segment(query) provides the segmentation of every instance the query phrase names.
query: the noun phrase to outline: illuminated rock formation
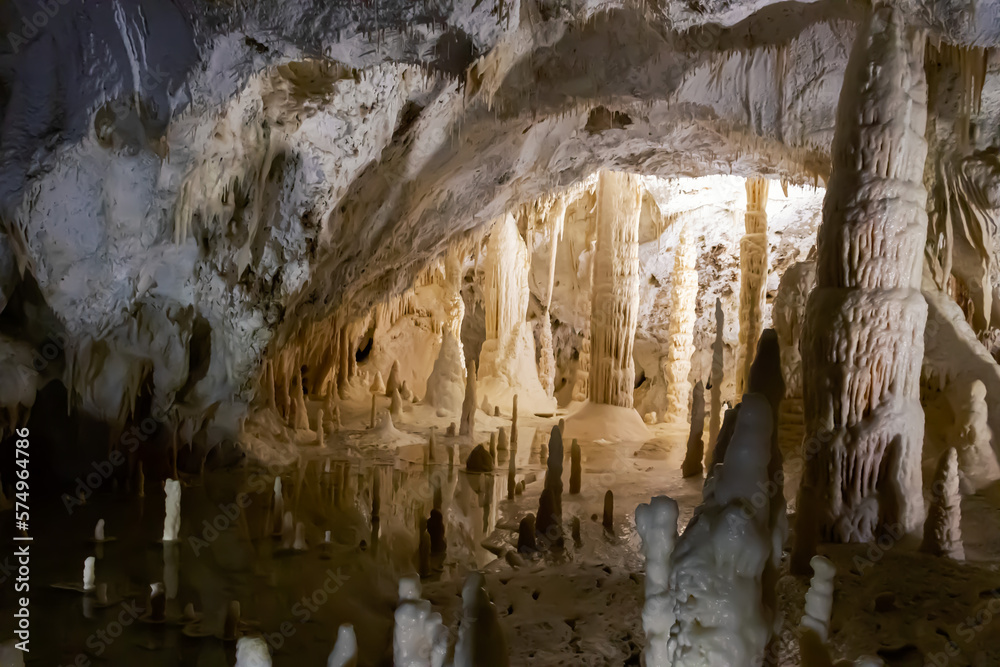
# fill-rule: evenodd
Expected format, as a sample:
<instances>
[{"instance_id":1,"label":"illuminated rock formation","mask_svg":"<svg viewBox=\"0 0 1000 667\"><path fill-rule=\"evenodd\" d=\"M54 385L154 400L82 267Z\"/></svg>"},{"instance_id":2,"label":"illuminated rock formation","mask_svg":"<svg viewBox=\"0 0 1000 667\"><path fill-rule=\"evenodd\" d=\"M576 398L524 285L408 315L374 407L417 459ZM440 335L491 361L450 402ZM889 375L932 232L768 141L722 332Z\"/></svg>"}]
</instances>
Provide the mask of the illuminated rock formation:
<instances>
[{"instance_id":1,"label":"illuminated rock formation","mask_svg":"<svg viewBox=\"0 0 1000 667\"><path fill-rule=\"evenodd\" d=\"M802 342L806 439L819 443L817 454L808 458L799 493L794 570L804 571L819 539L863 542L873 540L880 526L899 523L907 532L918 529L924 517L920 469L924 416L919 400L919 384L927 306L919 290L926 229L925 193L922 181L926 144L923 136L926 122L923 39L904 26L902 12L880 6L864 23L845 76L832 152L832 172L818 236L817 283L809 298Z\"/></svg>"},{"instance_id":2,"label":"illuminated rock formation","mask_svg":"<svg viewBox=\"0 0 1000 667\"><path fill-rule=\"evenodd\" d=\"M801 447L804 430L802 397L803 393L802 360L799 344L802 337L807 298L815 283L815 261L797 262L789 267L781 278L772 311L773 326L777 334L781 352L781 369L785 385L785 394L779 416L778 429L779 442L784 452L796 452Z\"/></svg>"},{"instance_id":3,"label":"illuminated rock formation","mask_svg":"<svg viewBox=\"0 0 1000 667\"><path fill-rule=\"evenodd\" d=\"M767 220L766 207L768 199L769 180L761 178L751 178L746 181L747 203L745 217L745 233L740 244L740 300L739 321L740 325L736 383L737 395L742 395L746 389L748 377L763 324L763 316L768 270L768 257Z\"/></svg>"},{"instance_id":4,"label":"illuminated rock formation","mask_svg":"<svg viewBox=\"0 0 1000 667\"><path fill-rule=\"evenodd\" d=\"M684 422L688 416L688 408L691 386L689 379L691 368L691 357L694 352L693 334L694 330L696 300L698 288L698 276L695 266L697 257L689 226L683 222L675 252L669 337L670 343L664 368L668 397L664 422Z\"/></svg>"},{"instance_id":5,"label":"illuminated rock formation","mask_svg":"<svg viewBox=\"0 0 1000 667\"><path fill-rule=\"evenodd\" d=\"M993 434L988 421L989 416L986 400L986 388L982 381L975 380L965 387L960 387L950 392L949 397L955 417L955 423L949 434L949 445L957 451L960 485L963 493L969 494L974 493L1000 479L1000 466L992 446Z\"/></svg>"},{"instance_id":6,"label":"illuminated rock formation","mask_svg":"<svg viewBox=\"0 0 1000 667\"><path fill-rule=\"evenodd\" d=\"M591 368L589 378L589 397L591 402L628 408L633 407L634 370L632 351L639 300L638 229L641 198L639 182L633 175L604 171L599 176L598 189L597 242L594 260L594 281L591 317Z\"/></svg>"},{"instance_id":7,"label":"illuminated rock formation","mask_svg":"<svg viewBox=\"0 0 1000 667\"><path fill-rule=\"evenodd\" d=\"M965 559L961 528L961 494L959 488L958 455L954 448L949 448L940 458L931 489L931 503L924 526L924 534L920 550L937 556L943 556L960 561Z\"/></svg>"}]
</instances>

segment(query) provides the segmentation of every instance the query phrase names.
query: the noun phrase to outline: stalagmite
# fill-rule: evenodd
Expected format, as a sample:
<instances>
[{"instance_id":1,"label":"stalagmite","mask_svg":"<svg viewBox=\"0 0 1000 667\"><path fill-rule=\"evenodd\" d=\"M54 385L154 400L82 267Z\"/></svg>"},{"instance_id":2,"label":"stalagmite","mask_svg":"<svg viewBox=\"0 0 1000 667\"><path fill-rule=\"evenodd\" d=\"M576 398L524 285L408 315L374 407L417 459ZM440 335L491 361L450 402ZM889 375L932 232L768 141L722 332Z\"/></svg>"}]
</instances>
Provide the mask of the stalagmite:
<instances>
[{"instance_id":1,"label":"stalagmite","mask_svg":"<svg viewBox=\"0 0 1000 667\"><path fill-rule=\"evenodd\" d=\"M322 408L317 411L316 427L317 439L317 443L319 447L325 447L324 420L324 412Z\"/></svg>"},{"instance_id":2,"label":"stalagmite","mask_svg":"<svg viewBox=\"0 0 1000 667\"><path fill-rule=\"evenodd\" d=\"M556 426L552 428L549 444L543 494L539 504L539 509L536 521L536 531L541 535L546 536L551 543L558 547L562 545L562 497L563 447L560 429Z\"/></svg>"},{"instance_id":3,"label":"stalagmite","mask_svg":"<svg viewBox=\"0 0 1000 667\"><path fill-rule=\"evenodd\" d=\"M476 411L477 375L477 370L475 362L470 362L466 384L465 394L465 398L463 402L459 434L464 435L474 436L475 432Z\"/></svg>"},{"instance_id":4,"label":"stalagmite","mask_svg":"<svg viewBox=\"0 0 1000 667\"><path fill-rule=\"evenodd\" d=\"M352 624L345 623L339 626L337 638L335 645L327 661L327 667L357 667L358 662L358 649L356 636Z\"/></svg>"},{"instance_id":5,"label":"stalagmite","mask_svg":"<svg viewBox=\"0 0 1000 667\"><path fill-rule=\"evenodd\" d=\"M516 459L515 452L512 452L509 457L508 462L507 491L507 500L513 500L515 495L516 475Z\"/></svg>"},{"instance_id":6,"label":"stalagmite","mask_svg":"<svg viewBox=\"0 0 1000 667\"><path fill-rule=\"evenodd\" d=\"M166 600L164 584L160 582L150 584L150 591L145 619L149 622L158 623L163 622L165 618L165 610Z\"/></svg>"},{"instance_id":7,"label":"stalagmite","mask_svg":"<svg viewBox=\"0 0 1000 667\"><path fill-rule=\"evenodd\" d=\"M388 378L385 384L385 389L384 393L386 397L392 397L394 391L398 391L401 386L400 373L400 369L398 360L394 360L390 370Z\"/></svg>"},{"instance_id":8,"label":"stalagmite","mask_svg":"<svg viewBox=\"0 0 1000 667\"><path fill-rule=\"evenodd\" d=\"M510 450L512 459L516 455L518 448L518 395L514 394L512 401L512 411L510 433Z\"/></svg>"},{"instance_id":9,"label":"stalagmite","mask_svg":"<svg viewBox=\"0 0 1000 667\"><path fill-rule=\"evenodd\" d=\"M406 402L413 402L415 398L412 392L409 388L405 380L401 384L399 390L399 394L402 400Z\"/></svg>"},{"instance_id":10,"label":"stalagmite","mask_svg":"<svg viewBox=\"0 0 1000 667\"><path fill-rule=\"evenodd\" d=\"M167 479L164 484L165 496L165 518L162 539L163 542L172 542L177 540L179 535L181 490L179 481L172 479Z\"/></svg>"},{"instance_id":11,"label":"stalagmite","mask_svg":"<svg viewBox=\"0 0 1000 667\"><path fill-rule=\"evenodd\" d=\"M509 667L509 660L507 646L495 607L491 601L485 587L485 579L481 573L473 572L467 578L462 591L462 613L455 650L454 667Z\"/></svg>"},{"instance_id":12,"label":"stalagmite","mask_svg":"<svg viewBox=\"0 0 1000 667\"><path fill-rule=\"evenodd\" d=\"M931 490L931 501L924 527L923 540L919 550L937 556L942 556L961 561L965 559L961 528L961 495L959 490L958 461L957 451L952 447L943 454L938 464Z\"/></svg>"},{"instance_id":13,"label":"stalagmite","mask_svg":"<svg viewBox=\"0 0 1000 667\"><path fill-rule=\"evenodd\" d=\"M291 549L298 551L304 551L308 549L305 537L305 526L303 522L297 522L295 528L295 533L294 542Z\"/></svg>"},{"instance_id":14,"label":"stalagmite","mask_svg":"<svg viewBox=\"0 0 1000 667\"><path fill-rule=\"evenodd\" d=\"M495 467L497 460L496 437L496 432L490 434L489 447L489 454L492 462Z\"/></svg>"},{"instance_id":15,"label":"stalagmite","mask_svg":"<svg viewBox=\"0 0 1000 667\"><path fill-rule=\"evenodd\" d=\"M668 665L683 667L699 665L760 665L778 620L773 587L781 557L783 526L773 520L772 503L784 510L784 501L774 500L760 490L767 487L773 424L772 411L766 398L759 394L746 394L741 403L731 439L711 481L706 483L704 503L695 509L694 516L679 539L671 558L669 594L673 602L667 606L675 615L668 645Z\"/></svg>"},{"instance_id":16,"label":"stalagmite","mask_svg":"<svg viewBox=\"0 0 1000 667\"><path fill-rule=\"evenodd\" d=\"M83 591L91 591L95 589L95 568L96 558L92 556L85 559L83 574Z\"/></svg>"},{"instance_id":17,"label":"stalagmite","mask_svg":"<svg viewBox=\"0 0 1000 667\"><path fill-rule=\"evenodd\" d=\"M824 643L828 640L833 600L833 579L836 571L834 565L827 559L821 556L814 556L810 562L813 574L805 599L804 614L801 620L801 627L810 629L815 632L819 640Z\"/></svg>"},{"instance_id":18,"label":"stalagmite","mask_svg":"<svg viewBox=\"0 0 1000 667\"><path fill-rule=\"evenodd\" d=\"M295 533L295 526L293 513L290 511L286 511L282 518L281 536L283 549L291 549L293 545Z\"/></svg>"},{"instance_id":19,"label":"stalagmite","mask_svg":"<svg viewBox=\"0 0 1000 667\"><path fill-rule=\"evenodd\" d=\"M105 523L104 519L99 519L95 527L94 536L94 541L99 542L105 541Z\"/></svg>"},{"instance_id":20,"label":"stalagmite","mask_svg":"<svg viewBox=\"0 0 1000 667\"><path fill-rule=\"evenodd\" d=\"M402 399L398 389L394 389L391 393L390 414L394 417L399 419L402 415Z\"/></svg>"},{"instance_id":21,"label":"stalagmite","mask_svg":"<svg viewBox=\"0 0 1000 667\"><path fill-rule=\"evenodd\" d=\"M711 471L712 459L712 454L720 433L722 410L722 386L724 379L724 353L725 345L723 339L724 326L725 318L720 299L716 298L715 307L716 332L712 347L711 386L711 410L709 418L709 445L706 449L705 462L705 468Z\"/></svg>"},{"instance_id":22,"label":"stalagmite","mask_svg":"<svg viewBox=\"0 0 1000 667\"><path fill-rule=\"evenodd\" d=\"M579 358L572 396L573 401L586 401L590 395L590 381L592 342L592 327L594 279L595 256L596 252L597 215L588 215L587 246L591 260L587 263L587 291L592 297L586 300L585 305L588 311L584 313L584 326L579 353Z\"/></svg>"},{"instance_id":23,"label":"stalagmite","mask_svg":"<svg viewBox=\"0 0 1000 667\"><path fill-rule=\"evenodd\" d=\"M420 597L421 589L419 576L406 576L400 578L398 589L399 593L399 601L394 614L393 649L393 667L425 667L429 665L437 633L436 629L440 622L438 615L433 613L430 602Z\"/></svg>"},{"instance_id":24,"label":"stalagmite","mask_svg":"<svg viewBox=\"0 0 1000 667\"><path fill-rule=\"evenodd\" d=\"M236 663L235 667L272 667L272 662L267 643L263 637L241 637L237 640L236 647Z\"/></svg>"},{"instance_id":25,"label":"stalagmite","mask_svg":"<svg viewBox=\"0 0 1000 667\"><path fill-rule=\"evenodd\" d=\"M680 423L686 420L691 386L689 380L692 355L695 351L693 338L696 315L696 301L698 289L698 276L696 268L697 255L687 220L681 220L681 228L675 253L672 289L672 299L669 320L669 336L670 344L663 368L667 387L667 403L664 421L672 423Z\"/></svg>"},{"instance_id":26,"label":"stalagmite","mask_svg":"<svg viewBox=\"0 0 1000 667\"><path fill-rule=\"evenodd\" d=\"M500 427L497 434L497 451L506 453L509 452L509 445L506 430L504 427Z\"/></svg>"},{"instance_id":27,"label":"stalagmite","mask_svg":"<svg viewBox=\"0 0 1000 667\"><path fill-rule=\"evenodd\" d=\"M376 371L374 378L369 388L369 391L374 394L384 394L386 391L386 385L380 372Z\"/></svg>"},{"instance_id":28,"label":"stalagmite","mask_svg":"<svg viewBox=\"0 0 1000 667\"><path fill-rule=\"evenodd\" d=\"M458 351L457 357L464 377L464 361L465 357L461 339L461 332L465 309L465 303L461 293L463 277L463 258L466 253L460 244L451 244L444 256L444 277L446 317L444 329L456 343Z\"/></svg>"},{"instance_id":29,"label":"stalagmite","mask_svg":"<svg viewBox=\"0 0 1000 667\"><path fill-rule=\"evenodd\" d=\"M736 363L736 394L741 395L746 391L750 372L764 320L764 296L767 291L768 252L767 233L767 194L769 181L764 178L748 178L746 182L747 200L747 211L744 217L746 232L740 242L740 338L739 357Z\"/></svg>"},{"instance_id":30,"label":"stalagmite","mask_svg":"<svg viewBox=\"0 0 1000 667\"><path fill-rule=\"evenodd\" d=\"M955 417L955 423L949 434L948 444L957 450L960 484L963 493L972 494L1000 479L1000 466L992 447L993 434L988 421L989 417L986 400L986 388L982 381L974 380L969 385L950 392L949 398Z\"/></svg>"},{"instance_id":31,"label":"stalagmite","mask_svg":"<svg viewBox=\"0 0 1000 667\"><path fill-rule=\"evenodd\" d=\"M427 384L424 400L427 404L456 414L461 410L465 391L465 368L459 340L450 329L444 328L442 336L442 344Z\"/></svg>"},{"instance_id":32,"label":"stalagmite","mask_svg":"<svg viewBox=\"0 0 1000 667\"><path fill-rule=\"evenodd\" d=\"M641 194L638 178L629 174L601 171L598 180L597 244L594 260L594 283L591 309L591 368L589 380L589 397L591 402L629 408L633 407L634 369L632 352L639 305L638 231L641 206Z\"/></svg>"},{"instance_id":33,"label":"stalagmite","mask_svg":"<svg viewBox=\"0 0 1000 667\"><path fill-rule=\"evenodd\" d=\"M674 500L665 496L651 498L650 504L642 504L637 507L635 515L635 524L642 541L642 552L646 563L644 598L642 619L646 640L643 656L648 667L666 667L670 665L668 643L674 620L673 609L674 599L669 593L670 565L677 538L678 507Z\"/></svg>"},{"instance_id":34,"label":"stalagmite","mask_svg":"<svg viewBox=\"0 0 1000 667\"><path fill-rule=\"evenodd\" d=\"M703 473L703 464L704 448L703 435L705 411L704 404L704 388L700 379L695 385L692 397L691 418L691 424L687 447L686 455L682 465L682 477L689 477Z\"/></svg>"},{"instance_id":35,"label":"stalagmite","mask_svg":"<svg viewBox=\"0 0 1000 667\"><path fill-rule=\"evenodd\" d=\"M779 415L778 436L783 451L789 452L798 451L801 445L804 432L802 359L800 349L807 299L815 283L815 261L806 261L794 264L787 269L781 278L772 309L772 319L780 347L781 367L785 385L785 395Z\"/></svg>"},{"instance_id":36,"label":"stalagmite","mask_svg":"<svg viewBox=\"0 0 1000 667\"><path fill-rule=\"evenodd\" d=\"M906 29L902 12L881 5L873 10L858 34L844 80L832 150L832 169L818 236L817 283L808 300L802 344L806 441L820 443L816 455L807 458L799 494L793 571L804 571L819 539L854 542L872 541L881 526L900 524L906 532L917 530L924 517L920 468L924 418L918 395L927 307L919 290L927 223L923 177L925 156L926 89L924 77L924 36Z\"/></svg>"},{"instance_id":37,"label":"stalagmite","mask_svg":"<svg viewBox=\"0 0 1000 667\"><path fill-rule=\"evenodd\" d=\"M492 404L506 404L515 392L526 393L541 406L554 407L554 402L546 393L539 381L535 358L534 338L526 321L529 298L528 273L530 266L530 257L513 217L509 214L504 216L493 225L487 244L484 293L486 323L486 337L479 354L478 380L482 393L492 401L487 414L493 414Z\"/></svg>"},{"instance_id":38,"label":"stalagmite","mask_svg":"<svg viewBox=\"0 0 1000 667\"><path fill-rule=\"evenodd\" d=\"M571 464L571 468L569 490L569 494L579 494L581 486L581 450L579 445L577 439L572 439L570 454Z\"/></svg>"},{"instance_id":39,"label":"stalagmite","mask_svg":"<svg viewBox=\"0 0 1000 667\"><path fill-rule=\"evenodd\" d=\"M466 470L469 472L481 473L492 472L494 467L493 461L493 457L489 451L480 444L475 447L470 453L466 462Z\"/></svg>"},{"instance_id":40,"label":"stalagmite","mask_svg":"<svg viewBox=\"0 0 1000 667\"><path fill-rule=\"evenodd\" d=\"M303 389L301 371L297 371L293 379L292 398L294 409L294 427L298 430L309 430L309 425L308 412L304 396Z\"/></svg>"}]
</instances>

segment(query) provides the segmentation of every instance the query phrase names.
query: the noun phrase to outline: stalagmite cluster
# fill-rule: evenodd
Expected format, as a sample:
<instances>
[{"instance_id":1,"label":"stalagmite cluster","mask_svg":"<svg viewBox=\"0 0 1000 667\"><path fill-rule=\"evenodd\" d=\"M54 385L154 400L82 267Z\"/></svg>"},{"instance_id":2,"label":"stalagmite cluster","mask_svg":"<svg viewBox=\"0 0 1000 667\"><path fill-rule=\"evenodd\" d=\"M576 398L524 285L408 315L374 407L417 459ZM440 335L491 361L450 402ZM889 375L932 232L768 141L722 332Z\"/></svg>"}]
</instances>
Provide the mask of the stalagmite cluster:
<instances>
[{"instance_id":1,"label":"stalagmite cluster","mask_svg":"<svg viewBox=\"0 0 1000 667\"><path fill-rule=\"evenodd\" d=\"M742 394L746 389L748 377L763 324L763 315L769 263L769 248L767 234L767 219L766 208L768 199L769 181L763 178L751 178L746 181L747 203L745 217L745 234L740 241L740 273L739 346L736 373L737 394Z\"/></svg>"},{"instance_id":2,"label":"stalagmite cluster","mask_svg":"<svg viewBox=\"0 0 1000 667\"><path fill-rule=\"evenodd\" d=\"M599 174L597 205L597 241L594 259L594 280L591 313L591 354L589 380L589 398L594 403L630 408L633 404L634 372L632 353L639 299L638 230L641 201L640 184L634 176L616 172L603 171Z\"/></svg>"},{"instance_id":3,"label":"stalagmite cluster","mask_svg":"<svg viewBox=\"0 0 1000 667\"><path fill-rule=\"evenodd\" d=\"M688 405L691 386L688 378L691 370L691 358L694 351L693 335L694 331L696 300L698 288L698 275L696 269L696 251L688 223L682 218L678 244L675 250L669 336L670 343L664 368L668 397L664 422L683 422L688 416ZM694 410L692 406L691 418L693 427ZM702 407L702 420L705 415Z\"/></svg>"},{"instance_id":4,"label":"stalagmite cluster","mask_svg":"<svg viewBox=\"0 0 1000 667\"><path fill-rule=\"evenodd\" d=\"M920 469L924 416L918 395L927 306L919 290L927 221L923 181L926 109L923 38L905 26L902 11L877 6L860 30L845 77L832 150L832 169L817 245L816 286L809 297L802 343L806 442L817 441L816 455L808 458L799 493L794 569L804 570L818 540L870 541L882 525L899 524L907 531L917 530L924 518Z\"/></svg>"}]
</instances>

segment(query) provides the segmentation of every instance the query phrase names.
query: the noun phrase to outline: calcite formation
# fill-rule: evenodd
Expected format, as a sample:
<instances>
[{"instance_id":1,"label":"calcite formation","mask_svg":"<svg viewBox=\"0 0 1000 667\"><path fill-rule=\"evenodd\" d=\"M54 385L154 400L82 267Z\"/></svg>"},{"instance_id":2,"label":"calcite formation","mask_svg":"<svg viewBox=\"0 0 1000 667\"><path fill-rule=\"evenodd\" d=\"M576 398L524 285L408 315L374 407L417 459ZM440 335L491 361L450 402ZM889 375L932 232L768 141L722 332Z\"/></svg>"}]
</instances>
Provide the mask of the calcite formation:
<instances>
[{"instance_id":1,"label":"calcite formation","mask_svg":"<svg viewBox=\"0 0 1000 667\"><path fill-rule=\"evenodd\" d=\"M923 180L926 113L923 38L905 26L902 12L885 6L874 9L859 33L844 82L832 152L832 171L817 243L816 286L809 297L802 343L806 442L817 441L816 454L807 459L799 495L795 568L804 569L818 539L865 542L873 539L881 525L898 524L908 531L918 529L924 518L920 469L924 416L918 395L927 306L919 290L927 221Z\"/></svg>"},{"instance_id":2,"label":"calcite formation","mask_svg":"<svg viewBox=\"0 0 1000 667\"><path fill-rule=\"evenodd\" d=\"M739 352L736 371L737 394L741 395L746 389L750 370L763 324L763 311L767 281L769 248L767 234L767 220L766 207L768 199L769 181L763 178L751 178L746 180L746 193L745 234L740 241L740 265Z\"/></svg>"},{"instance_id":3,"label":"calcite formation","mask_svg":"<svg viewBox=\"0 0 1000 667\"><path fill-rule=\"evenodd\" d=\"M931 489L931 503L924 526L923 540L920 547L922 551L938 556L943 556L960 561L965 559L961 528L961 494L959 488L958 455L954 448L949 448L940 458Z\"/></svg>"},{"instance_id":4,"label":"calcite formation","mask_svg":"<svg viewBox=\"0 0 1000 667\"><path fill-rule=\"evenodd\" d=\"M629 408L633 406L634 372L632 353L639 301L638 280L638 229L641 198L638 180L630 174L604 171L599 176L598 189L597 240L594 262L594 280L591 317L591 368L589 376L589 397L591 402Z\"/></svg>"},{"instance_id":5,"label":"calcite formation","mask_svg":"<svg viewBox=\"0 0 1000 667\"><path fill-rule=\"evenodd\" d=\"M807 299L815 283L815 261L802 261L789 266L781 278L772 309L773 326L777 334L781 353L781 370L785 386L785 394L780 413L778 427L779 441L784 451L796 451L801 447L804 430L802 360L800 349Z\"/></svg>"},{"instance_id":6,"label":"calcite formation","mask_svg":"<svg viewBox=\"0 0 1000 667\"><path fill-rule=\"evenodd\" d=\"M956 450L960 483L963 493L972 494L1000 479L1000 465L992 447L993 433L988 421L987 394L985 385L979 380L974 380L966 386L955 387L948 395L955 417L955 423L949 433L948 444Z\"/></svg>"},{"instance_id":7,"label":"calcite formation","mask_svg":"<svg viewBox=\"0 0 1000 667\"><path fill-rule=\"evenodd\" d=\"M698 288L698 275L695 267L696 253L688 224L682 219L678 244L675 250L669 336L669 346L664 367L668 395L665 422L684 422L688 416L688 407L691 385L689 379L691 368L691 358L694 351L693 335L694 331L696 299ZM693 421L694 415L693 408L690 414Z\"/></svg>"}]
</instances>

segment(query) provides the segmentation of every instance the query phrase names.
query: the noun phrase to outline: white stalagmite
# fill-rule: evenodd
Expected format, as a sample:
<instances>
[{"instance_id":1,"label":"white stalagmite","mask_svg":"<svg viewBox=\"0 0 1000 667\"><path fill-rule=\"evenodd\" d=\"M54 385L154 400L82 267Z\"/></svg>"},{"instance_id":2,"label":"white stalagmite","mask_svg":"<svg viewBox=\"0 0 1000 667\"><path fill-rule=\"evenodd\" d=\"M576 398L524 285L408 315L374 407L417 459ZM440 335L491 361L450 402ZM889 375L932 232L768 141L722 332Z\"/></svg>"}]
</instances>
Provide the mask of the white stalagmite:
<instances>
[{"instance_id":1,"label":"white stalagmite","mask_svg":"<svg viewBox=\"0 0 1000 667\"><path fill-rule=\"evenodd\" d=\"M768 200L769 180L761 178L748 178L745 185L747 200L745 219L745 233L740 242L740 279L739 342L736 383L737 395L742 395L746 390L750 370L763 326L763 317L768 269L768 250L766 205Z\"/></svg>"},{"instance_id":2,"label":"white stalagmite","mask_svg":"<svg viewBox=\"0 0 1000 667\"><path fill-rule=\"evenodd\" d=\"M484 293L486 324L486 337L480 352L478 371L478 390L495 405L509 405L515 393L523 393L543 406L554 407L554 402L546 393L539 381L535 357L534 338L526 321L529 298L528 276L530 257L513 216L507 214L494 224L487 243L486 252Z\"/></svg>"},{"instance_id":3,"label":"white stalagmite","mask_svg":"<svg viewBox=\"0 0 1000 667\"><path fill-rule=\"evenodd\" d=\"M646 571L642 618L646 641L646 646L643 654L647 667L658 667L670 665L668 643L674 620L673 608L674 598L669 594L670 562L677 539L678 506L674 500L665 496L651 498L650 504L642 504L637 507L635 515L636 528L642 540L642 553L645 559Z\"/></svg>"},{"instance_id":4,"label":"white stalagmite","mask_svg":"<svg viewBox=\"0 0 1000 667\"><path fill-rule=\"evenodd\" d=\"M164 484L165 496L165 516L162 540L164 542L172 542L177 540L179 535L181 490L179 480L167 479Z\"/></svg>"},{"instance_id":5,"label":"white stalagmite","mask_svg":"<svg viewBox=\"0 0 1000 667\"><path fill-rule=\"evenodd\" d=\"M977 492L1000 478L1000 465L992 448L993 434L988 421L989 416L986 400L986 388L982 381L975 379L971 383L951 391L949 397L955 417L955 423L949 435L949 445L955 448L958 454L958 460L960 484L963 493L969 494Z\"/></svg>"},{"instance_id":6,"label":"white stalagmite","mask_svg":"<svg viewBox=\"0 0 1000 667\"><path fill-rule=\"evenodd\" d=\"M400 368L398 360L394 360L390 370L388 378L385 384L385 389L384 393L386 397L392 397L394 392L399 390L401 386L400 372Z\"/></svg>"},{"instance_id":7,"label":"white stalagmite","mask_svg":"<svg viewBox=\"0 0 1000 667\"><path fill-rule=\"evenodd\" d=\"M460 413L465 392L465 370L460 341L448 327L443 329L441 349L428 379L424 400L426 404L455 413Z\"/></svg>"},{"instance_id":8,"label":"white stalagmite","mask_svg":"<svg viewBox=\"0 0 1000 667\"><path fill-rule=\"evenodd\" d=\"M920 550L938 556L943 556L960 561L965 559L961 528L961 494L959 489L958 466L958 455L955 448L949 448L940 459L932 486L930 507L924 527L924 535Z\"/></svg>"},{"instance_id":9,"label":"white stalagmite","mask_svg":"<svg viewBox=\"0 0 1000 667\"><path fill-rule=\"evenodd\" d=\"M660 664L681 667L712 665L743 667L761 664L771 636L778 622L773 589L768 591L780 561L784 526L772 519L772 499L760 490L768 487L773 418L768 400L759 394L747 394L740 405L733 434L712 479L706 483L704 503L697 508L691 521L678 540L671 559L669 593L673 600L671 607L675 616L668 645L669 662ZM776 500L783 513L784 501Z\"/></svg>"},{"instance_id":10,"label":"white stalagmite","mask_svg":"<svg viewBox=\"0 0 1000 667\"><path fill-rule=\"evenodd\" d=\"M670 345L664 367L668 399L664 422L681 423L687 420L691 386L689 379L691 368L691 358L694 351L694 325L696 317L696 301L698 289L698 276L696 268L697 254L688 223L682 217L681 228L675 253L672 290L672 300L669 321L669 335Z\"/></svg>"},{"instance_id":11,"label":"white stalagmite","mask_svg":"<svg viewBox=\"0 0 1000 667\"><path fill-rule=\"evenodd\" d=\"M435 642L438 638L437 627L440 623L440 615L432 613L430 602L421 598L421 587L419 577L415 575L402 577L398 583L399 600L394 616L395 623L393 634L393 667L430 667Z\"/></svg>"},{"instance_id":12,"label":"white stalagmite","mask_svg":"<svg viewBox=\"0 0 1000 667\"><path fill-rule=\"evenodd\" d=\"M721 300L717 298L715 305L716 335L712 347L713 353L711 371L711 411L709 417L709 440L705 450L705 469L711 470L712 454L721 429L722 406L722 386L724 379L724 352L725 346L723 338L725 317L722 309Z\"/></svg>"},{"instance_id":13,"label":"white stalagmite","mask_svg":"<svg viewBox=\"0 0 1000 667\"><path fill-rule=\"evenodd\" d=\"M818 236L817 283L809 298L802 344L806 440L821 443L815 455L807 458L800 488L792 571L805 571L819 539L849 542L871 542L881 527L899 524L907 533L918 529L924 517L920 470L924 417L919 398L927 306L920 289L927 220L923 174L925 158L926 91L923 34L906 29L901 11L878 5L859 31L844 79L832 151L832 170Z\"/></svg>"},{"instance_id":14,"label":"white stalagmite","mask_svg":"<svg viewBox=\"0 0 1000 667\"><path fill-rule=\"evenodd\" d=\"M94 541L101 542L105 540L105 523L104 519L99 519L95 527L94 536Z\"/></svg>"},{"instance_id":15,"label":"white stalagmite","mask_svg":"<svg viewBox=\"0 0 1000 667\"><path fill-rule=\"evenodd\" d=\"M401 417L402 413L402 399L398 388L391 391L390 414L397 419Z\"/></svg>"},{"instance_id":16,"label":"white stalagmite","mask_svg":"<svg viewBox=\"0 0 1000 667\"><path fill-rule=\"evenodd\" d=\"M779 441L784 451L797 451L801 445L804 430L802 360L799 344L802 336L807 299L815 283L815 261L804 261L790 265L781 278L772 309L772 321L779 340L782 373L785 385L785 396L781 406L778 425Z\"/></svg>"},{"instance_id":17,"label":"white stalagmite","mask_svg":"<svg viewBox=\"0 0 1000 667\"><path fill-rule=\"evenodd\" d=\"M445 305L447 317L443 329L449 331L456 341L459 351L459 359L463 366L463 376L464 374L464 352L461 340L461 332L465 309L465 304L461 292L463 276L463 246L456 244L452 244L445 253L444 262L444 271Z\"/></svg>"},{"instance_id":18,"label":"white stalagmite","mask_svg":"<svg viewBox=\"0 0 1000 667\"><path fill-rule=\"evenodd\" d=\"M241 637L237 640L236 647L236 662L235 667L272 667L272 662L267 643L263 637Z\"/></svg>"},{"instance_id":19,"label":"white stalagmite","mask_svg":"<svg viewBox=\"0 0 1000 667\"><path fill-rule=\"evenodd\" d=\"M594 281L591 310L591 368L589 378L589 397L591 402L629 408L633 407L634 374L633 347L639 304L638 232L641 208L641 192L638 178L631 174L601 171L598 180L597 217L597 242L594 260Z\"/></svg>"},{"instance_id":20,"label":"white stalagmite","mask_svg":"<svg viewBox=\"0 0 1000 667\"><path fill-rule=\"evenodd\" d=\"M825 558L817 555L810 560L813 573L809 588L805 597L804 614L800 623L801 627L810 629L815 632L819 640L824 643L828 640L834 589L833 581L836 570L832 562Z\"/></svg>"},{"instance_id":21,"label":"white stalagmite","mask_svg":"<svg viewBox=\"0 0 1000 667\"><path fill-rule=\"evenodd\" d=\"M374 394L383 394L386 390L386 385L380 372L377 370L368 390Z\"/></svg>"},{"instance_id":22,"label":"white stalagmite","mask_svg":"<svg viewBox=\"0 0 1000 667\"><path fill-rule=\"evenodd\" d=\"M95 573L95 568L96 558L92 556L85 559L83 574L83 591L91 591L95 589L96 580Z\"/></svg>"},{"instance_id":23,"label":"white stalagmite","mask_svg":"<svg viewBox=\"0 0 1000 667\"><path fill-rule=\"evenodd\" d=\"M545 294L545 302L540 318L540 328L539 341L540 345L539 362L539 379L548 396L553 396L556 370L552 333L550 309L555 282L555 275L558 245L562 238L568 201L567 196L557 196L547 211L545 223L549 233L550 247L547 288Z\"/></svg>"},{"instance_id":24,"label":"white stalagmite","mask_svg":"<svg viewBox=\"0 0 1000 667\"><path fill-rule=\"evenodd\" d=\"M337 639L333 650L328 658L327 667L357 667L358 662L358 649L356 636L352 624L345 623L339 626Z\"/></svg>"}]
</instances>

